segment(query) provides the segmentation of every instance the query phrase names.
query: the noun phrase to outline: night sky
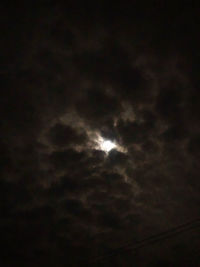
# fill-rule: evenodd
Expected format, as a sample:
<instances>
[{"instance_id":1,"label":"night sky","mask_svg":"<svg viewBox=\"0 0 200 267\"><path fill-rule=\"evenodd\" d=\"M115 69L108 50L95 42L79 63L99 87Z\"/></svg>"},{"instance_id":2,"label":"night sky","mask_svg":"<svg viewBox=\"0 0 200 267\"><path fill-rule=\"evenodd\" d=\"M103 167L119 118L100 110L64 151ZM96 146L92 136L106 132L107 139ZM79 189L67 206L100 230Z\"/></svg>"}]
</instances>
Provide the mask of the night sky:
<instances>
[{"instance_id":1,"label":"night sky","mask_svg":"<svg viewBox=\"0 0 200 267\"><path fill-rule=\"evenodd\" d=\"M193 1L186 1L187 5L170 1L120 1L114 4L108 1L41 1L25 4L3 5L0 12L3 27L1 31L1 60L0 121L0 266L7 267L122 266L163 266L200 266L200 164L200 60L199 17L200 11ZM191 228L153 242L149 242L151 236L157 237L160 233L167 232L193 220Z\"/></svg>"}]
</instances>

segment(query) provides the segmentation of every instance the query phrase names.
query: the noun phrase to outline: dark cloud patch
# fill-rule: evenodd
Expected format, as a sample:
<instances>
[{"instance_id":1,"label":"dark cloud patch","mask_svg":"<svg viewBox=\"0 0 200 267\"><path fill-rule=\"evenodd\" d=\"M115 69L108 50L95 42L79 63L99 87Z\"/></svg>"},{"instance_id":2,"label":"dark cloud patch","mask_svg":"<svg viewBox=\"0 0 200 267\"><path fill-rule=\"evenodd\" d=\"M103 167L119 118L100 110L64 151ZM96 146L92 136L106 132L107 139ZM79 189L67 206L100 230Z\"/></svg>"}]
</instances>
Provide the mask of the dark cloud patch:
<instances>
[{"instance_id":1,"label":"dark cloud patch","mask_svg":"<svg viewBox=\"0 0 200 267\"><path fill-rule=\"evenodd\" d=\"M116 127L115 129L114 125L108 125L108 127L103 127L100 129L100 133L103 138L108 140L115 141L120 137L117 134Z\"/></svg>"},{"instance_id":2,"label":"dark cloud patch","mask_svg":"<svg viewBox=\"0 0 200 267\"><path fill-rule=\"evenodd\" d=\"M4 4L1 11L2 22L5 27L2 27L2 32L4 36L1 45L3 59L3 63L6 65L4 70L9 72L14 73L20 69L23 65L24 59L28 53L28 52L31 47L31 43L35 26L38 20L38 13L34 7L30 8L28 5L24 5L19 8L14 4L11 9L10 4ZM12 28L14 24L14 29ZM18 12L15 10L18 9ZM12 44L15 43L15 45Z\"/></svg>"},{"instance_id":3,"label":"dark cloud patch","mask_svg":"<svg viewBox=\"0 0 200 267\"><path fill-rule=\"evenodd\" d=\"M142 71L135 67L128 66L127 63L118 63L119 68L113 76L113 80L112 84L116 82L116 90L119 94L120 96L134 104L138 103L138 101L143 101L144 103L151 100L151 89L147 87L149 86L147 84L147 80L142 72Z\"/></svg>"},{"instance_id":4,"label":"dark cloud patch","mask_svg":"<svg viewBox=\"0 0 200 267\"><path fill-rule=\"evenodd\" d=\"M199 108L198 100L200 96L199 93L199 84L198 86L194 88L189 91L189 95L187 105L188 116L189 116L191 123L192 121L192 126L195 127L195 125L194 125L196 120L199 120L200 113Z\"/></svg>"},{"instance_id":5,"label":"dark cloud patch","mask_svg":"<svg viewBox=\"0 0 200 267\"><path fill-rule=\"evenodd\" d=\"M66 210L68 212L74 214L72 215L76 215L81 216L82 208L82 203L79 201L75 199L66 199L68 200L64 201L64 203L62 203L64 210Z\"/></svg>"},{"instance_id":6,"label":"dark cloud patch","mask_svg":"<svg viewBox=\"0 0 200 267\"><path fill-rule=\"evenodd\" d=\"M85 143L87 139L85 134L83 133L78 133L76 130L69 126L60 124L56 124L49 132L49 138L52 143L53 144L59 147L63 147L69 145L76 145L83 144Z\"/></svg>"},{"instance_id":7,"label":"dark cloud patch","mask_svg":"<svg viewBox=\"0 0 200 267\"><path fill-rule=\"evenodd\" d=\"M143 143L146 138L150 138L151 136L151 128L147 126L143 123L133 122L128 122L120 121L117 127L120 135L122 139L122 142L126 145L134 144L134 143L138 144Z\"/></svg>"},{"instance_id":8,"label":"dark cloud patch","mask_svg":"<svg viewBox=\"0 0 200 267\"><path fill-rule=\"evenodd\" d=\"M1 106L0 111L1 115L5 117L5 121L2 121L1 126L2 130L5 135L4 139L10 141L14 140L15 142L19 141L16 139L23 138L19 136L23 135L25 140L30 138L30 132L32 137L36 135L38 130L41 126L42 121L37 106L35 106L35 97L33 92L29 92L28 88L24 88L22 76L20 79L10 77L12 78L5 84L2 89ZM24 131L26 133L24 136Z\"/></svg>"},{"instance_id":9,"label":"dark cloud patch","mask_svg":"<svg viewBox=\"0 0 200 267\"><path fill-rule=\"evenodd\" d=\"M145 152L149 155L150 153L150 155L154 154L154 155L158 153L159 153L159 147L157 143L152 140L145 140L143 144L142 145L142 149L144 152L145 154Z\"/></svg>"},{"instance_id":10,"label":"dark cloud patch","mask_svg":"<svg viewBox=\"0 0 200 267\"><path fill-rule=\"evenodd\" d=\"M96 149L92 150L90 161L91 160L92 162L99 163L103 161L104 161L105 157L105 152L101 150L97 150Z\"/></svg>"},{"instance_id":11,"label":"dark cloud patch","mask_svg":"<svg viewBox=\"0 0 200 267\"><path fill-rule=\"evenodd\" d=\"M113 229L121 228L121 223L123 223L119 220L118 216L113 212L110 211L106 212L105 212L99 216L98 221L98 223L102 226L107 227Z\"/></svg>"},{"instance_id":12,"label":"dark cloud patch","mask_svg":"<svg viewBox=\"0 0 200 267\"><path fill-rule=\"evenodd\" d=\"M111 150L109 154L109 158L107 160L107 165L110 166L114 167L115 166L121 166L126 165L128 158L128 156L124 153L118 151L114 149L112 150Z\"/></svg>"},{"instance_id":13,"label":"dark cloud patch","mask_svg":"<svg viewBox=\"0 0 200 267\"><path fill-rule=\"evenodd\" d=\"M4 142L0 142L0 167L1 165L0 169L2 174L7 172L7 171L13 167L13 165L11 157L9 150Z\"/></svg>"},{"instance_id":14,"label":"dark cloud patch","mask_svg":"<svg viewBox=\"0 0 200 267\"><path fill-rule=\"evenodd\" d=\"M141 100L145 102L150 100L152 96L151 88L149 88L150 80L148 79L143 71L133 65L130 60L128 53L120 46L113 43L113 45L108 44L105 48L103 48L99 51L85 54L79 63L80 67L84 67L86 74L90 79L97 80L101 83L103 81L107 84L111 85L118 96L133 103L137 103L138 99L140 102Z\"/></svg>"},{"instance_id":15,"label":"dark cloud patch","mask_svg":"<svg viewBox=\"0 0 200 267\"><path fill-rule=\"evenodd\" d=\"M118 115L122 109L121 108L121 104L118 99L107 94L102 90L93 88L95 89L90 88L87 92L85 97L79 101L77 105L77 109L80 115L93 124L98 124L99 127L109 124L112 128L114 117Z\"/></svg>"},{"instance_id":16,"label":"dark cloud patch","mask_svg":"<svg viewBox=\"0 0 200 267\"><path fill-rule=\"evenodd\" d=\"M62 19L58 20L54 23L53 24L51 28L49 28L49 38L55 41L57 44L58 45L63 47L63 49L67 49L65 48L67 47L71 48L73 45L75 40L75 36L67 23L64 23Z\"/></svg>"},{"instance_id":17,"label":"dark cloud patch","mask_svg":"<svg viewBox=\"0 0 200 267\"><path fill-rule=\"evenodd\" d=\"M158 95L157 105L157 109L160 115L161 114L165 119L168 118L173 120L174 118L175 120L180 118L182 112L181 103L181 93L180 91L171 89L172 90L161 90L159 97Z\"/></svg>"},{"instance_id":18,"label":"dark cloud patch","mask_svg":"<svg viewBox=\"0 0 200 267\"><path fill-rule=\"evenodd\" d=\"M64 170L68 168L77 168L78 165L83 164L84 160L85 160L86 154L83 152L78 152L72 149L65 149L67 150L60 151L56 151L51 154L49 158L50 161L56 169Z\"/></svg>"},{"instance_id":19,"label":"dark cloud patch","mask_svg":"<svg viewBox=\"0 0 200 267\"><path fill-rule=\"evenodd\" d=\"M182 124L180 125L174 125L173 127L173 125L162 134L161 137L162 138L168 143L169 142L182 141L186 138L188 137L188 131Z\"/></svg>"},{"instance_id":20,"label":"dark cloud patch","mask_svg":"<svg viewBox=\"0 0 200 267\"><path fill-rule=\"evenodd\" d=\"M188 149L191 154L192 155L196 158L198 159L200 155L200 138L199 136L195 136L193 137L192 137L189 143Z\"/></svg>"}]
</instances>

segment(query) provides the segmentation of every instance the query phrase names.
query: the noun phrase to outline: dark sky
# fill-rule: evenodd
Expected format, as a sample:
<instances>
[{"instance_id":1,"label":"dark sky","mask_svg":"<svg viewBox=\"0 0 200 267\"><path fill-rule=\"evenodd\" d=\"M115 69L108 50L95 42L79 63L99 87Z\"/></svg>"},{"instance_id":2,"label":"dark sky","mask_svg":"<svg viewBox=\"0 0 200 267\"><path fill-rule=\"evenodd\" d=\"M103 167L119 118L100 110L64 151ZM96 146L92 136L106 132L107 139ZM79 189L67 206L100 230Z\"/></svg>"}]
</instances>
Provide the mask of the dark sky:
<instances>
[{"instance_id":1,"label":"dark sky","mask_svg":"<svg viewBox=\"0 0 200 267\"><path fill-rule=\"evenodd\" d=\"M200 217L200 166L200 99L199 8L188 1L186 5L154 0L156 1L121 1L112 5L107 1L63 1L56 4L50 1L35 1L34 3L6 5L1 8L2 29L1 36L2 67L0 72L2 84L0 94L0 218L1 266L10 267L31 267L50 266L54 267L77 266L200 266L200 233L198 227L152 244L148 244L137 250L123 251L119 249L114 255L91 263L97 256L106 255L130 241L133 245L150 236L158 234ZM97 136L116 143L117 147L106 154L97 144Z\"/></svg>"}]
</instances>

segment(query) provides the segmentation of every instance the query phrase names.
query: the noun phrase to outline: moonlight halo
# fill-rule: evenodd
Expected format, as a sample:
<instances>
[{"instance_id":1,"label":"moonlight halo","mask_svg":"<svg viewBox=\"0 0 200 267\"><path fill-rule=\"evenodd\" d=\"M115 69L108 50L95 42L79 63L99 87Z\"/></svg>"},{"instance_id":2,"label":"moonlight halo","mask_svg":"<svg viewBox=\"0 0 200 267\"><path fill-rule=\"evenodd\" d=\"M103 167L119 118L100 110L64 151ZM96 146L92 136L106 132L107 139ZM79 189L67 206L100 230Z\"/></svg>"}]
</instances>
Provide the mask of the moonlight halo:
<instances>
[{"instance_id":1,"label":"moonlight halo","mask_svg":"<svg viewBox=\"0 0 200 267\"><path fill-rule=\"evenodd\" d=\"M104 151L108 153L108 152L114 148L116 148L116 147L115 143L114 143L109 140L103 140L100 145L101 149Z\"/></svg>"},{"instance_id":2,"label":"moonlight halo","mask_svg":"<svg viewBox=\"0 0 200 267\"><path fill-rule=\"evenodd\" d=\"M116 142L117 141L112 141L108 139L103 138L101 135L97 134L97 137L95 141L96 145L95 148L103 151L107 154L109 154L109 152L113 149L117 150L123 153L127 153L127 149L124 147L123 147Z\"/></svg>"},{"instance_id":3,"label":"moonlight halo","mask_svg":"<svg viewBox=\"0 0 200 267\"><path fill-rule=\"evenodd\" d=\"M98 135L98 138L96 140L97 145L96 148L101 150L108 154L111 150L115 148L116 149L117 149L117 145L116 143L111 141L112 140L105 139L100 135Z\"/></svg>"}]
</instances>

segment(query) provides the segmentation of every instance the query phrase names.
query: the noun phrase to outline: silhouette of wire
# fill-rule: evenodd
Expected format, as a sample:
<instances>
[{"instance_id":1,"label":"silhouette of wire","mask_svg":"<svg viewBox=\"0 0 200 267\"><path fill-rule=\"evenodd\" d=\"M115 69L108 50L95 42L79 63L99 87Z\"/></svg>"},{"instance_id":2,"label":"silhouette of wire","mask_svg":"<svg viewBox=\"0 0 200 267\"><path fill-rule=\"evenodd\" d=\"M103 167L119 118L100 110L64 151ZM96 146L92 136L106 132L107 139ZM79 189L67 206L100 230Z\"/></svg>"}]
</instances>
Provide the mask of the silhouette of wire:
<instances>
[{"instance_id":1,"label":"silhouette of wire","mask_svg":"<svg viewBox=\"0 0 200 267\"><path fill-rule=\"evenodd\" d=\"M200 227L200 218L199 218L192 221L182 224L171 229L152 236L151 236L139 241L131 240L127 243L126 243L119 247L102 255L97 256L93 258L89 259L82 260L82 262L91 263L93 263L113 256L124 251L131 250L135 250L140 248L168 238L170 238L174 236L183 232L187 231Z\"/></svg>"}]
</instances>

